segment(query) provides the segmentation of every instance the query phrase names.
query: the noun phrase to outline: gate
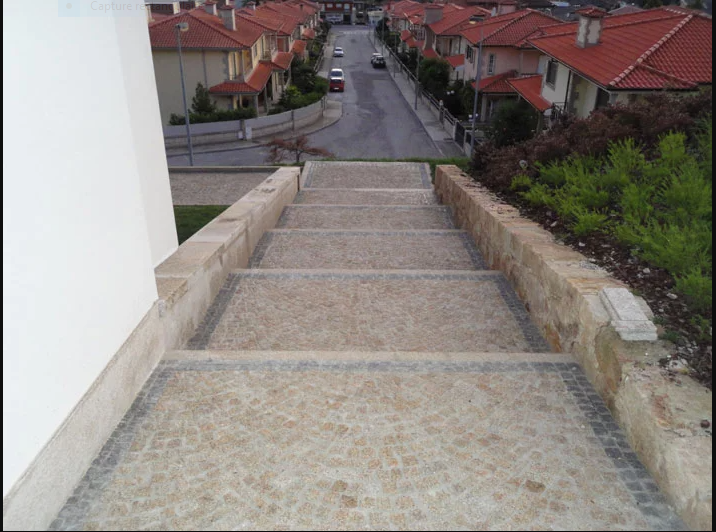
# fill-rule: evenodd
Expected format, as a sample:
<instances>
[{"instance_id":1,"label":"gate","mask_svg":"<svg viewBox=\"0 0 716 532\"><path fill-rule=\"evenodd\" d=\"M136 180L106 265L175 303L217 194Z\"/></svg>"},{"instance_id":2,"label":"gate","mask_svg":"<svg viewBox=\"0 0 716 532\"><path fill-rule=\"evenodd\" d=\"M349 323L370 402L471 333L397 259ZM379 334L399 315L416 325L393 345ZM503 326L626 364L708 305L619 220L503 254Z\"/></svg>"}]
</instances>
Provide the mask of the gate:
<instances>
[{"instance_id":1,"label":"gate","mask_svg":"<svg viewBox=\"0 0 716 532\"><path fill-rule=\"evenodd\" d=\"M458 120L455 125L455 136L454 140L458 143L459 146L464 146L465 141L465 137L466 131L464 126Z\"/></svg>"}]
</instances>

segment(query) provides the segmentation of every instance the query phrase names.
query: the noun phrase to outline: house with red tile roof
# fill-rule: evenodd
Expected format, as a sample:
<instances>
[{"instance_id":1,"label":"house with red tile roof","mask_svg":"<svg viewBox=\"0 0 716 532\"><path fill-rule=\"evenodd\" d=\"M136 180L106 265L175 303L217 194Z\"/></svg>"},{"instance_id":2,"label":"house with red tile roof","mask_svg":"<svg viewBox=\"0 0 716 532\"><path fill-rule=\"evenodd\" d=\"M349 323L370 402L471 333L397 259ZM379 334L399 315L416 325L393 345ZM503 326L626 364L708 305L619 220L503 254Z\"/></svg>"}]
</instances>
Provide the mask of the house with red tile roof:
<instances>
[{"instance_id":1,"label":"house with red tile roof","mask_svg":"<svg viewBox=\"0 0 716 532\"><path fill-rule=\"evenodd\" d=\"M480 95L480 116L487 122L505 99L518 99L518 93L506 80L538 74L542 53L527 43L527 38L545 26L558 26L564 24L559 20L536 10L526 9L503 15L487 18L480 22L465 24L460 32L463 39L461 53L465 54L465 79L474 81L477 77L479 47L482 43L482 56L479 91Z\"/></svg>"},{"instance_id":2,"label":"house with red tile roof","mask_svg":"<svg viewBox=\"0 0 716 532\"><path fill-rule=\"evenodd\" d=\"M278 100L290 81L290 68L295 52L302 53L306 48L299 38L304 22L298 2L294 0L293 8L289 3L278 9L249 7L236 10L232 5L218 6L216 2L208 1L201 6L149 23L149 32L162 120L166 124L172 114L184 115L177 45L176 23L186 23L189 29L180 33L186 87L189 100L199 82L208 88L214 101L221 110L253 106L260 114L268 112L270 105Z\"/></svg>"},{"instance_id":3,"label":"house with red tile roof","mask_svg":"<svg viewBox=\"0 0 716 532\"><path fill-rule=\"evenodd\" d=\"M445 6L435 4L430 8L426 8L426 36L425 49L435 51L439 57L446 59L451 65L454 79L460 79L464 77L464 58L461 31L470 21L481 21L491 16L490 11L477 7L465 7L455 6L455 9L446 13Z\"/></svg>"},{"instance_id":4,"label":"house with red tile roof","mask_svg":"<svg viewBox=\"0 0 716 532\"><path fill-rule=\"evenodd\" d=\"M712 18L697 11L669 6L661 8L613 16L599 9L586 9L578 12L579 22L559 26L545 27L527 39L527 43L543 54L539 71L543 73L540 81L539 100L536 96L537 80L512 85L522 97L540 111L547 101L552 109L547 112L554 116L553 110L567 113L579 117L587 117L593 110L609 105L635 101L642 95L655 91L690 92L712 85Z\"/></svg>"}]
</instances>

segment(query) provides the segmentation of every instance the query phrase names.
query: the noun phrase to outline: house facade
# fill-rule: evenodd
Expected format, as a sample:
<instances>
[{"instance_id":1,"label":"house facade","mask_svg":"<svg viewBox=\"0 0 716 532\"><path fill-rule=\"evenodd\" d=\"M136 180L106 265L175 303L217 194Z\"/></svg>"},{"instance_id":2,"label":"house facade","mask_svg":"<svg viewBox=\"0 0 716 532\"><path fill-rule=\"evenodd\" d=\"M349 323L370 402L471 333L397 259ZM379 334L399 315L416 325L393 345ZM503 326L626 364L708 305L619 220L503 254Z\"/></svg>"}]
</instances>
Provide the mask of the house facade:
<instances>
[{"instance_id":1,"label":"house facade","mask_svg":"<svg viewBox=\"0 0 716 532\"><path fill-rule=\"evenodd\" d=\"M326 0L320 2L320 8L321 18L332 24L355 24L357 11L353 0Z\"/></svg>"},{"instance_id":2,"label":"house facade","mask_svg":"<svg viewBox=\"0 0 716 532\"><path fill-rule=\"evenodd\" d=\"M578 22L558 27L545 27L527 41L542 54L540 61L539 96L535 96L537 77L532 80L532 85L517 93L539 110L549 104L548 116L553 117L562 112L584 119L595 110L605 106L636 101L640 96L657 91L688 93L712 85L712 21L710 17L694 11L676 7L666 7L610 17L604 10L593 8L580 10Z\"/></svg>"}]
</instances>

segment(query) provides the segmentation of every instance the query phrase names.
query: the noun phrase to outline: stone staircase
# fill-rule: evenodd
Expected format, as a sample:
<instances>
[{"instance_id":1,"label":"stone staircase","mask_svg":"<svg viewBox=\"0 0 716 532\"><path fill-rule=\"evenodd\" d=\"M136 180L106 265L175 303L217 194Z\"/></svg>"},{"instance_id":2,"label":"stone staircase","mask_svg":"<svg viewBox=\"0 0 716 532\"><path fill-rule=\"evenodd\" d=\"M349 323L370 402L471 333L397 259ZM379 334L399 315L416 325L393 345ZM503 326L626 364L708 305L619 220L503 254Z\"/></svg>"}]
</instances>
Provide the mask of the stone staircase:
<instances>
[{"instance_id":1,"label":"stone staircase","mask_svg":"<svg viewBox=\"0 0 716 532\"><path fill-rule=\"evenodd\" d=\"M502 273L488 270L468 234L454 227L449 209L436 204L425 164L310 163L302 192L258 245L247 269L232 272L187 348L167 355L104 454L55 522L55 528L270 529L409 529L413 530L490 529L678 529L682 527L597 395L570 355L552 353Z\"/></svg>"}]
</instances>

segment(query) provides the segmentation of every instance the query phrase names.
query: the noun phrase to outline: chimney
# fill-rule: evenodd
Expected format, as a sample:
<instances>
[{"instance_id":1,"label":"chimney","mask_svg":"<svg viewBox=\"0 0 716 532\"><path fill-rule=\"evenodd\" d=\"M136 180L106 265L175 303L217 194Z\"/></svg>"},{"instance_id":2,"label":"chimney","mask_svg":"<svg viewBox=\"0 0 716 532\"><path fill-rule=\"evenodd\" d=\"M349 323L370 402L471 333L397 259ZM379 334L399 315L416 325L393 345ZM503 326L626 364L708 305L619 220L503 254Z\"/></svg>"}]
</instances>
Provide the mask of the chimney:
<instances>
[{"instance_id":1,"label":"chimney","mask_svg":"<svg viewBox=\"0 0 716 532\"><path fill-rule=\"evenodd\" d=\"M604 18L608 15L606 11L592 7L583 9L577 12L578 16L578 27L576 44L580 48L586 48L598 45L601 37L604 22Z\"/></svg>"},{"instance_id":2,"label":"chimney","mask_svg":"<svg viewBox=\"0 0 716 532\"><path fill-rule=\"evenodd\" d=\"M430 4L432 5L426 5L425 10L425 17L424 24L429 25L438 22L443 19L443 14L444 6L442 5Z\"/></svg>"},{"instance_id":3,"label":"chimney","mask_svg":"<svg viewBox=\"0 0 716 532\"><path fill-rule=\"evenodd\" d=\"M172 2L171 6L172 14L176 15L177 14L181 12L180 2Z\"/></svg>"},{"instance_id":4,"label":"chimney","mask_svg":"<svg viewBox=\"0 0 716 532\"><path fill-rule=\"evenodd\" d=\"M223 23L226 28L232 31L236 31L236 21L234 8L230 6L226 5L218 8L219 15Z\"/></svg>"},{"instance_id":5,"label":"chimney","mask_svg":"<svg viewBox=\"0 0 716 532\"><path fill-rule=\"evenodd\" d=\"M246 3L246 7L250 9L255 11L256 9L256 4L254 1L250 1Z\"/></svg>"},{"instance_id":6,"label":"chimney","mask_svg":"<svg viewBox=\"0 0 716 532\"><path fill-rule=\"evenodd\" d=\"M209 14L214 16L218 16L217 5L216 1L211 0L207 0L205 4L204 5L205 12Z\"/></svg>"}]
</instances>

